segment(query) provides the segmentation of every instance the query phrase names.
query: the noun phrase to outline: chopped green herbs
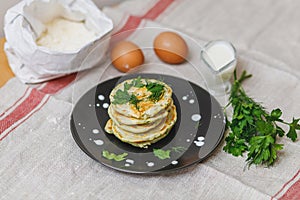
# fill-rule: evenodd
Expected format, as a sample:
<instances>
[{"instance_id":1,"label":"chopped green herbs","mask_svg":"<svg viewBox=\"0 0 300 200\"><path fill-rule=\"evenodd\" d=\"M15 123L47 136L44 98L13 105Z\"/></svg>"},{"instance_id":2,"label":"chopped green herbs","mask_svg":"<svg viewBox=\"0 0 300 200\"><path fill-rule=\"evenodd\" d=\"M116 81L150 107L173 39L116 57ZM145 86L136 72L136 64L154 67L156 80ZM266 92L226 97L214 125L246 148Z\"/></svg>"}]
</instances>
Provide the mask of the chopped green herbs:
<instances>
[{"instance_id":1,"label":"chopped green herbs","mask_svg":"<svg viewBox=\"0 0 300 200\"><path fill-rule=\"evenodd\" d=\"M170 158L170 152L172 151L168 150L156 149L153 149L153 151L154 155L160 159L162 159L162 160Z\"/></svg>"},{"instance_id":2,"label":"chopped green herbs","mask_svg":"<svg viewBox=\"0 0 300 200\"><path fill-rule=\"evenodd\" d=\"M138 111L139 109L138 104L141 100L138 99L135 95L131 95L131 97L129 101L129 103L133 104L136 108Z\"/></svg>"},{"instance_id":3,"label":"chopped green herbs","mask_svg":"<svg viewBox=\"0 0 300 200\"><path fill-rule=\"evenodd\" d=\"M161 84L153 82L149 82L151 83L147 83L146 87L148 91L150 91L152 93L149 97L150 100L155 102L159 100L160 100L160 99L164 92L164 86Z\"/></svg>"},{"instance_id":4,"label":"chopped green herbs","mask_svg":"<svg viewBox=\"0 0 300 200\"><path fill-rule=\"evenodd\" d=\"M285 135L293 141L297 140L297 135L296 130L300 130L300 125L299 123L300 119L293 119L291 123L286 122L281 119L282 111L279 109L275 109L268 113L262 105L256 102L248 96L242 87L242 82L251 77L253 75L248 75L245 70L239 79L238 79L235 71L234 76L234 82L231 90L229 106L230 104L233 109L233 115L231 121L226 118L226 125L230 130L229 135L225 138L226 144L223 149L227 152L235 156L241 156L245 153L248 153L246 161L249 167L253 164L258 165L270 166L273 165L277 158L277 152L283 148L283 144L279 144L276 142L277 136L282 137ZM289 130L286 135L285 132L277 123L281 123L289 126Z\"/></svg>"},{"instance_id":5,"label":"chopped green herbs","mask_svg":"<svg viewBox=\"0 0 300 200\"><path fill-rule=\"evenodd\" d=\"M180 146L176 147L172 147L172 149L170 150L154 149L153 150L154 155L160 159L164 160L165 159L169 159L170 157L170 153L172 152L179 153L183 153L187 150L185 149L187 148Z\"/></svg>"},{"instance_id":6,"label":"chopped green herbs","mask_svg":"<svg viewBox=\"0 0 300 200\"><path fill-rule=\"evenodd\" d=\"M118 89L120 90L117 90L115 95L114 97L114 101L111 103L116 104L125 104L129 102L131 98L131 97L128 92L127 90L121 91L123 90Z\"/></svg>"},{"instance_id":7,"label":"chopped green herbs","mask_svg":"<svg viewBox=\"0 0 300 200\"><path fill-rule=\"evenodd\" d=\"M104 150L103 152L102 150L102 156L110 160L112 160L119 161L117 162L127 159L124 157L128 156L128 153L125 153L117 155L113 153L107 152L109 151Z\"/></svg>"},{"instance_id":8,"label":"chopped green herbs","mask_svg":"<svg viewBox=\"0 0 300 200\"><path fill-rule=\"evenodd\" d=\"M133 85L126 82L124 84L124 91L128 91L132 86Z\"/></svg>"},{"instance_id":9,"label":"chopped green herbs","mask_svg":"<svg viewBox=\"0 0 300 200\"><path fill-rule=\"evenodd\" d=\"M133 80L132 83L134 87L141 88L145 86L142 82L141 79L140 75L139 77Z\"/></svg>"},{"instance_id":10,"label":"chopped green herbs","mask_svg":"<svg viewBox=\"0 0 300 200\"><path fill-rule=\"evenodd\" d=\"M160 99L164 92L164 85L157 83L149 82L151 83L143 84L143 83L140 76L137 78L132 80L131 83L124 83L124 90L119 89L117 90L115 95L114 96L114 102L113 100L112 104L124 104L128 103L132 104L138 109L139 109L138 104L141 101L143 101L143 99L138 99L137 96L136 96L132 94L130 95L128 91L131 87L142 88L142 87L146 87L149 92L150 90L151 94L148 98L152 101L156 102L156 101L160 100Z\"/></svg>"},{"instance_id":11,"label":"chopped green herbs","mask_svg":"<svg viewBox=\"0 0 300 200\"><path fill-rule=\"evenodd\" d=\"M179 147L173 147L172 150L173 151L177 153L181 153L185 152L186 148L181 146L177 146Z\"/></svg>"}]
</instances>

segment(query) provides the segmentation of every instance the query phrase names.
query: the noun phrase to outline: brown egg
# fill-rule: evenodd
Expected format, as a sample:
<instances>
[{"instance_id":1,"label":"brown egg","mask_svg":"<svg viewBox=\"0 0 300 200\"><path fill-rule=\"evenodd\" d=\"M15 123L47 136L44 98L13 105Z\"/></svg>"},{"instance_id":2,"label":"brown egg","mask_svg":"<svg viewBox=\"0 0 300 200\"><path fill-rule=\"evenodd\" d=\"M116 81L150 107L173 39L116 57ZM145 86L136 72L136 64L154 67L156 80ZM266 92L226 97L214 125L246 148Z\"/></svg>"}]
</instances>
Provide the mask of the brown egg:
<instances>
[{"instance_id":1,"label":"brown egg","mask_svg":"<svg viewBox=\"0 0 300 200\"><path fill-rule=\"evenodd\" d=\"M163 61L170 64L178 64L184 62L188 54L188 47L186 43L182 37L176 33L172 32L162 32L155 38L154 43L154 50L157 56Z\"/></svg>"},{"instance_id":2,"label":"brown egg","mask_svg":"<svg viewBox=\"0 0 300 200\"><path fill-rule=\"evenodd\" d=\"M127 41L122 41L120 42L114 46L111 52L111 59L112 63L118 70L122 72L126 72L133 68L134 68L144 63L144 57L143 53L139 47L135 44L131 42Z\"/></svg>"}]
</instances>

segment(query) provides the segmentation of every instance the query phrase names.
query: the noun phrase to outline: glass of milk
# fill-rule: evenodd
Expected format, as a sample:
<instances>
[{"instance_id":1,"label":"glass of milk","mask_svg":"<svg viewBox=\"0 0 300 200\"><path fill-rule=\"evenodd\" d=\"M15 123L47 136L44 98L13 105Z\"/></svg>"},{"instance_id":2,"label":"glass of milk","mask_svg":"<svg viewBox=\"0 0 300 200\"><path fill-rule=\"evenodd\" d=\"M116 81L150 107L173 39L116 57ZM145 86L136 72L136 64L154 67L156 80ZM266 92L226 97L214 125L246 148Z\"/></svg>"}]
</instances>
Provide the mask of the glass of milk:
<instances>
[{"instance_id":1,"label":"glass of milk","mask_svg":"<svg viewBox=\"0 0 300 200\"><path fill-rule=\"evenodd\" d=\"M201 57L206 66L214 73L214 85L209 89L212 89L212 93L216 96L229 93L231 89L231 84L230 80L236 67L237 61L236 49L234 47L230 42L222 40L215 40L207 43L201 51Z\"/></svg>"}]
</instances>

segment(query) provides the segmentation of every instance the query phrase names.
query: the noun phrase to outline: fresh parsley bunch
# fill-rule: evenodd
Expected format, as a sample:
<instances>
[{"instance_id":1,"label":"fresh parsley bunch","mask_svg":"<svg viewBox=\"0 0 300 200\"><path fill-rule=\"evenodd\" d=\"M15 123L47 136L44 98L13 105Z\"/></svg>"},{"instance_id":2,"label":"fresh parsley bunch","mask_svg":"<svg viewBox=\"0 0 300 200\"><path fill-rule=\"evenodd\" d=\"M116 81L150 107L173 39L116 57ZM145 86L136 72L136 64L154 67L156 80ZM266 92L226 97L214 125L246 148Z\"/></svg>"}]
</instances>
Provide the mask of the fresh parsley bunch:
<instances>
[{"instance_id":1,"label":"fresh parsley bunch","mask_svg":"<svg viewBox=\"0 0 300 200\"><path fill-rule=\"evenodd\" d=\"M225 151L235 156L241 156L245 153L247 153L247 164L249 167L253 164L258 165L269 166L273 165L277 158L277 152L283 148L283 144L277 144L277 136L281 137L285 136L289 138L294 142L297 138L296 130L300 130L300 123L299 125L300 118L296 119L294 117L291 123L286 122L281 118L282 112L279 108L275 109L268 113L262 105L256 102L250 97L246 93L242 87L243 80L244 81L252 76L245 71L244 70L240 78L237 78L236 71L234 73L234 82L232 86L228 107L230 104L233 109L233 115L231 121L226 120L226 125L230 130L229 135L225 138L226 144L223 149ZM289 127L288 134L277 124L283 124Z\"/></svg>"}]
</instances>

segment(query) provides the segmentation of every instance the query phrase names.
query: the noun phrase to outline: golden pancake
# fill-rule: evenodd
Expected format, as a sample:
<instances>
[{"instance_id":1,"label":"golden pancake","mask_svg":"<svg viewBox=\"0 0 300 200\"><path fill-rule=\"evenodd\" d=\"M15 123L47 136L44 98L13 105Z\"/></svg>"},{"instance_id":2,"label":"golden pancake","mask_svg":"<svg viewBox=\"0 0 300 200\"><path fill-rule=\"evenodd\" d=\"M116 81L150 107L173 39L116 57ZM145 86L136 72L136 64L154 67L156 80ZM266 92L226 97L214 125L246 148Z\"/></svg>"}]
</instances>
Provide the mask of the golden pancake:
<instances>
[{"instance_id":1,"label":"golden pancake","mask_svg":"<svg viewBox=\"0 0 300 200\"><path fill-rule=\"evenodd\" d=\"M111 118L114 124L119 127L123 129L121 130L127 131L132 133L137 134L143 133L151 130L155 128L161 128L164 124L166 120L167 117L165 117L152 123L148 123L136 125L128 125L120 124L112 118ZM166 112L168 116L168 112L166 110Z\"/></svg>"},{"instance_id":2,"label":"golden pancake","mask_svg":"<svg viewBox=\"0 0 300 200\"><path fill-rule=\"evenodd\" d=\"M152 129L148 131L137 134L126 131L120 127L119 127L110 119L107 124L105 128L106 132L111 133L113 134L123 142L132 143L150 142L156 139L161 137L163 135L167 134L170 129L172 128L175 123L177 119L177 116L176 107L172 105L172 109L170 111L166 121L162 123L162 127L161 124L159 126Z\"/></svg>"},{"instance_id":3,"label":"golden pancake","mask_svg":"<svg viewBox=\"0 0 300 200\"><path fill-rule=\"evenodd\" d=\"M146 119L154 116L158 113L166 108L171 104L172 100L172 89L166 84L160 81L153 79L139 79L141 84L148 85L152 84L163 85L163 92L161 96L158 101L154 101L148 98L153 94L148 91L146 87L137 87L133 86L126 90L126 87L133 84L136 79L130 79L132 80L127 80L121 83L115 87L112 91L110 95L110 99L112 108L122 114L129 117L133 117L139 119ZM116 103L119 99L115 98L119 95L116 94L126 91L127 91L129 96L128 97L134 94L138 101L137 106L134 105L129 102L125 103ZM127 98L123 93L122 97L121 101Z\"/></svg>"},{"instance_id":4,"label":"golden pancake","mask_svg":"<svg viewBox=\"0 0 300 200\"><path fill-rule=\"evenodd\" d=\"M108 113L111 119L118 122L119 124L130 125L141 125L149 123L153 123L157 121L161 120L167 116L168 114L169 113L165 110L163 110L152 117L147 119L138 119L133 117L129 117L122 114L114 110L114 109L111 105L108 109ZM170 105L169 107L166 109L169 109Z\"/></svg>"},{"instance_id":5,"label":"golden pancake","mask_svg":"<svg viewBox=\"0 0 300 200\"><path fill-rule=\"evenodd\" d=\"M164 134L159 137L154 139L155 140L140 142L127 142L127 143L137 147L143 148L147 148L150 145L157 142L158 141L162 139L168 135L168 134L172 127L170 127L170 129L169 129L164 133L166 134Z\"/></svg>"},{"instance_id":6,"label":"golden pancake","mask_svg":"<svg viewBox=\"0 0 300 200\"><path fill-rule=\"evenodd\" d=\"M145 148L167 136L177 119L177 113L175 105L173 104L172 93L172 89L166 84L160 81L153 79L143 79L139 77L138 78L127 80L117 85L112 91L109 98L110 98L111 103L108 109L108 113L110 117L105 126L105 131L116 136L119 139L136 147Z\"/></svg>"},{"instance_id":7,"label":"golden pancake","mask_svg":"<svg viewBox=\"0 0 300 200\"><path fill-rule=\"evenodd\" d=\"M115 124L123 129L123 130L128 131L134 133L139 133L148 131L158 126L162 127L166 119L169 112L172 107L173 103L167 108L167 110L162 111L152 118L149 118L145 120L141 120L130 117L125 116L115 111L114 111L112 107L109 107L108 112L110 117L114 123ZM135 122L136 123L131 122L131 120ZM125 120L126 124L123 123Z\"/></svg>"}]
</instances>

